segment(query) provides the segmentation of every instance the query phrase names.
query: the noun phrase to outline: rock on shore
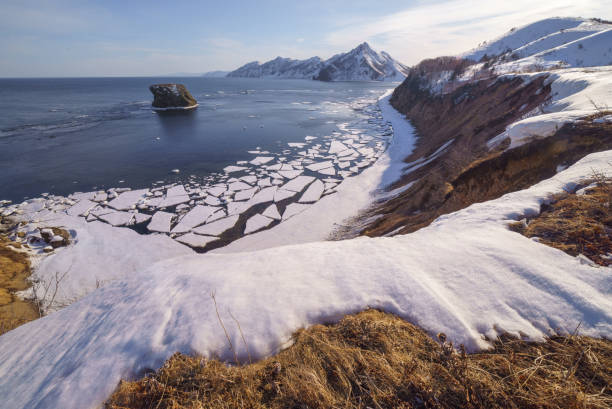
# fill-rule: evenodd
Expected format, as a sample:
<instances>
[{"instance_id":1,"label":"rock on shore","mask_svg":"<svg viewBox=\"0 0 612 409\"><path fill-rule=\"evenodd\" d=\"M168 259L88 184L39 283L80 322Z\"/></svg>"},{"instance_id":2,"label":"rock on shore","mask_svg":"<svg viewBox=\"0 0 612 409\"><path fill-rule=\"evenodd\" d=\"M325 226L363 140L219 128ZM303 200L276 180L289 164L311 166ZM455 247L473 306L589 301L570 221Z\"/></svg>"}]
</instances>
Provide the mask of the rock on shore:
<instances>
[{"instance_id":1,"label":"rock on shore","mask_svg":"<svg viewBox=\"0 0 612 409\"><path fill-rule=\"evenodd\" d=\"M189 92L183 84L155 84L148 87L154 96L154 99L152 105L154 109L189 109L197 107L198 103L195 99Z\"/></svg>"}]
</instances>

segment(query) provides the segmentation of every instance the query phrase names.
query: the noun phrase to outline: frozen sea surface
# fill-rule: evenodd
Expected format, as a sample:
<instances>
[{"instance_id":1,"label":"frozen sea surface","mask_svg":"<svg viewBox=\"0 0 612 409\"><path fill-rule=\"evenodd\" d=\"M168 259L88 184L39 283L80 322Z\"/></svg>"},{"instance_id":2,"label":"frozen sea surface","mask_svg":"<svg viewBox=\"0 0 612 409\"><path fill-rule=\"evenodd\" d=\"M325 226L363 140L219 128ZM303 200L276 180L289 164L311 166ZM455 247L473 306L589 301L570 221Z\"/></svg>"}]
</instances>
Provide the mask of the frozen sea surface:
<instances>
[{"instance_id":1,"label":"frozen sea surface","mask_svg":"<svg viewBox=\"0 0 612 409\"><path fill-rule=\"evenodd\" d=\"M199 79L189 87L201 103L199 110L177 114L154 113L146 102L134 103L125 116L99 121L87 131L66 130L61 136L48 134L52 128L10 126L19 119L4 119L0 144L10 148L0 154L8 165L0 192L17 203L21 201L18 195L27 192L35 198L0 210L2 214L23 213L32 221L40 218L40 209L28 209L32 202L45 212L66 211L69 215L85 217L88 222L100 221L118 227L129 227L141 233L163 233L199 251L205 251L222 246L244 235L271 228L301 212L323 197L337 193L335 187L346 178L360 174L384 153L393 135L391 125L383 118L378 98L390 88L381 84L347 83L322 84L312 81L274 81L222 79ZM82 80L48 80L51 84L80 82ZM87 86L108 80L92 80L84 82ZM197 93L201 88L213 85L215 89ZM27 91L36 87L22 80ZM139 123L131 135L126 128ZM60 95L81 92L71 88ZM50 86L45 80L41 80L41 87ZM23 110L32 115L32 106ZM99 89L96 97L105 98ZM8 82L13 87L20 81ZM95 134L105 129L105 135Z\"/></svg>"},{"instance_id":2,"label":"frozen sea surface","mask_svg":"<svg viewBox=\"0 0 612 409\"><path fill-rule=\"evenodd\" d=\"M322 137L338 130L337 125L355 120L360 115L351 106L356 100L368 98L372 99L394 85L375 83L324 83L315 81L289 80L216 79L192 78L89 78L67 79L0 79L0 179L0 200L19 202L46 192L65 196L77 191L85 192L115 187L146 188L158 180L166 183L187 181L190 175L203 179L241 161L254 161L253 166L272 162L269 152L280 154L292 142L304 142L305 136ZM147 86L161 82L184 83L200 104L197 110L178 113L156 113L151 110L151 96Z\"/></svg>"}]
</instances>

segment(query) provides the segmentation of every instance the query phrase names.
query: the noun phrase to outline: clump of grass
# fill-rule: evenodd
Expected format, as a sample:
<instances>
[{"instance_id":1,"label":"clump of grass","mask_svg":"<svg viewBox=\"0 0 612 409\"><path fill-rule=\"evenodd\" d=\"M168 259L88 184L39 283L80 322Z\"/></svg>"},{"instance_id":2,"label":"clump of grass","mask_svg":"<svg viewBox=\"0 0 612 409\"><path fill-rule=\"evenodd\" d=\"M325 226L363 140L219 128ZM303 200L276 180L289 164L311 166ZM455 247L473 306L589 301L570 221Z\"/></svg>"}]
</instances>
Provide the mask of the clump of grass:
<instances>
[{"instance_id":1,"label":"clump of grass","mask_svg":"<svg viewBox=\"0 0 612 409\"><path fill-rule=\"evenodd\" d=\"M542 343L532 343L506 336L494 341L490 351L468 355L460 345L458 350L440 333L436 342L419 328L395 316L375 310L368 310L358 314L347 316L337 324L329 326L317 325L295 333L293 345L270 358L244 366L230 366L217 361L175 353L157 372L137 381L121 383L106 404L107 408L607 408L612 404L609 386L612 380L612 342L580 336L553 337Z\"/></svg>"},{"instance_id":2,"label":"clump of grass","mask_svg":"<svg viewBox=\"0 0 612 409\"><path fill-rule=\"evenodd\" d=\"M584 194L564 193L555 196L550 204L543 206L540 214L534 218L512 224L510 228L528 237L537 237L541 243L557 248L573 256L581 254L587 257L599 265L606 266L612 264L612 238L610 234L612 230L612 180L594 173L592 179L587 184L593 182L591 186L585 190Z\"/></svg>"},{"instance_id":3,"label":"clump of grass","mask_svg":"<svg viewBox=\"0 0 612 409\"><path fill-rule=\"evenodd\" d=\"M0 335L13 329L25 323L38 318L34 304L25 300L20 299L15 293L19 291L27 289L29 286L28 278L31 273L31 267L27 253L20 251L16 251L22 247L18 242L14 242L8 239L4 234L0 234Z\"/></svg>"}]
</instances>

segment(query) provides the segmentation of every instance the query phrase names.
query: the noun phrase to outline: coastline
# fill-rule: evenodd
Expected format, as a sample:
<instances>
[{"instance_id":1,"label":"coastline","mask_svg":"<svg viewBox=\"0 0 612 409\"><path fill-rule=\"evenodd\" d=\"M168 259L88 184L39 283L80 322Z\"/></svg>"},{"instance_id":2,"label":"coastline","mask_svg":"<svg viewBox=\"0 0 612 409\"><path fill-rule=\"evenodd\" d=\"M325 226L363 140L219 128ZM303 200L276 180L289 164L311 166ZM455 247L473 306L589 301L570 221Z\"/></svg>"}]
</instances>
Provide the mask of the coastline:
<instances>
[{"instance_id":1,"label":"coastline","mask_svg":"<svg viewBox=\"0 0 612 409\"><path fill-rule=\"evenodd\" d=\"M279 246L329 240L336 230L380 198L384 198L386 189L400 177L405 166L403 159L410 155L416 145L416 136L411 124L388 103L393 90L389 90L380 97L377 102L385 121L391 124L393 131L393 137L386 150L375 163L358 175L344 179L336 189L336 193L324 197L304 211L271 229L244 236L223 247L211 251L210 253L223 254L266 249Z\"/></svg>"},{"instance_id":2,"label":"coastline","mask_svg":"<svg viewBox=\"0 0 612 409\"><path fill-rule=\"evenodd\" d=\"M165 108L152 107L152 110L157 111L181 111L191 110L196 108L200 105L198 104L194 104L196 105L193 105L185 107L163 107Z\"/></svg>"}]
</instances>

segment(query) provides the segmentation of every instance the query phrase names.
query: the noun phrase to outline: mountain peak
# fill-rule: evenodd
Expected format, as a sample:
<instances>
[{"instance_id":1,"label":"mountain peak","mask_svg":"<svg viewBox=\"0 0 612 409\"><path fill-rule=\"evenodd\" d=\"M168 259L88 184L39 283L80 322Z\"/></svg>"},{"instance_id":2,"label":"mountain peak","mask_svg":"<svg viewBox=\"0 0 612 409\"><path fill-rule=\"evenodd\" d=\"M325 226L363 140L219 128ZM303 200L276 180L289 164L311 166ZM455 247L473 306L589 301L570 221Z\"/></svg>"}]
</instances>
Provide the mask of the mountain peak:
<instances>
[{"instance_id":1,"label":"mountain peak","mask_svg":"<svg viewBox=\"0 0 612 409\"><path fill-rule=\"evenodd\" d=\"M358 45L354 50L361 51L369 52L374 51L367 42L364 41L364 42Z\"/></svg>"},{"instance_id":2,"label":"mountain peak","mask_svg":"<svg viewBox=\"0 0 612 409\"><path fill-rule=\"evenodd\" d=\"M316 56L306 60L296 60L280 57L262 64L256 64L246 65L228 74L229 77L276 78L291 78L314 79L326 81L401 81L407 73L407 68L385 52L379 53L372 49L367 42L363 42L349 52L338 54L324 61Z\"/></svg>"}]
</instances>

